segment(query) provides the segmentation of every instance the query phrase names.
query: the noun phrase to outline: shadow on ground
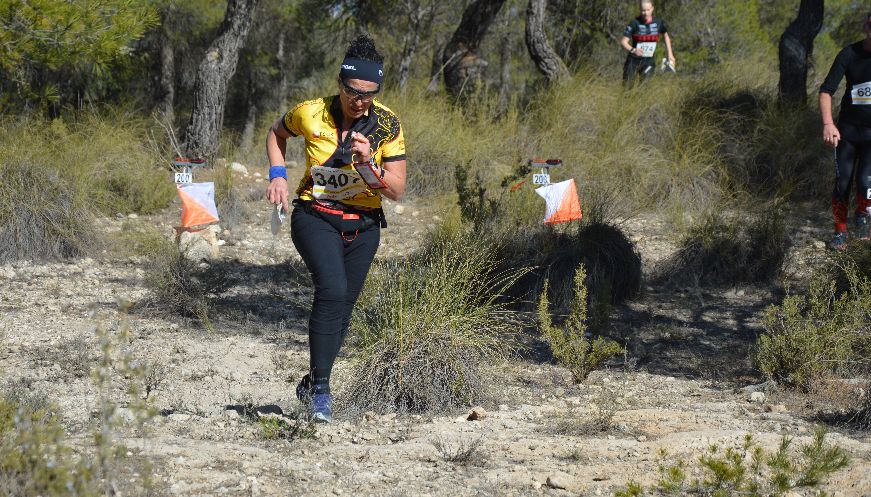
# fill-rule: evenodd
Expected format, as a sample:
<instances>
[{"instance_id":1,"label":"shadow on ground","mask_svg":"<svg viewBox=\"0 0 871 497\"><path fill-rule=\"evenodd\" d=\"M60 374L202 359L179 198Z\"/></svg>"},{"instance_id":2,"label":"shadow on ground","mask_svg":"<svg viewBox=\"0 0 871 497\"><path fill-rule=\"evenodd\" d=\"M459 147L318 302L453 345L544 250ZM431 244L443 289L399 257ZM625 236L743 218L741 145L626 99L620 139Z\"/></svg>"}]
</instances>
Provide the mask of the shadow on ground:
<instances>
[{"instance_id":1,"label":"shadow on ground","mask_svg":"<svg viewBox=\"0 0 871 497\"><path fill-rule=\"evenodd\" d=\"M613 326L609 337L622 343L627 349L628 356L637 360L637 366L656 374L708 380L729 385L742 385L762 381L761 372L756 369L753 358L757 338L763 330L759 320L765 308L782 300L781 290L760 286L741 289L697 289L691 292L675 292L652 289L639 301L615 308L612 317Z\"/></svg>"}]
</instances>

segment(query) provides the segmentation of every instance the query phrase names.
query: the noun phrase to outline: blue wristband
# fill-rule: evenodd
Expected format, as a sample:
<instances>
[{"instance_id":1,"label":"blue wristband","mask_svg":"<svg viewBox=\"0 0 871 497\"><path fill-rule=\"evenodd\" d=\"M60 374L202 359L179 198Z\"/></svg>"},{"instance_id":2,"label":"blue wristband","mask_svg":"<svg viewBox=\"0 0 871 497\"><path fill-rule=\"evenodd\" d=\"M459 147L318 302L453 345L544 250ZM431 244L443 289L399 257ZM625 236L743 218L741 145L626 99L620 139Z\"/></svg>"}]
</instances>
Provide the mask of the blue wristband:
<instances>
[{"instance_id":1,"label":"blue wristband","mask_svg":"<svg viewBox=\"0 0 871 497\"><path fill-rule=\"evenodd\" d=\"M287 179L286 167L282 165L275 165L270 167L269 174L269 178L270 182L276 178L282 178Z\"/></svg>"}]
</instances>

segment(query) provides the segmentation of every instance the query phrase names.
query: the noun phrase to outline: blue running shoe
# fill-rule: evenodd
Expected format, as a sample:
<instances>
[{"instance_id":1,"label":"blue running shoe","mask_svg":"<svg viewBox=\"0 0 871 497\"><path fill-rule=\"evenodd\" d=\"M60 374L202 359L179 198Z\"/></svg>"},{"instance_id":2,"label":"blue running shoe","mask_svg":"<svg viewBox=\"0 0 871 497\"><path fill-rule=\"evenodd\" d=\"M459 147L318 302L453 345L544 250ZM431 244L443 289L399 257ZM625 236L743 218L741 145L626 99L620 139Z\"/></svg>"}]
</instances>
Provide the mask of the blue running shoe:
<instances>
[{"instance_id":1,"label":"blue running shoe","mask_svg":"<svg viewBox=\"0 0 871 497\"><path fill-rule=\"evenodd\" d=\"M311 406L311 411L312 421L316 423L330 423L332 420L332 403L333 399L331 393L319 393L316 389L312 395Z\"/></svg>"},{"instance_id":2,"label":"blue running shoe","mask_svg":"<svg viewBox=\"0 0 871 497\"><path fill-rule=\"evenodd\" d=\"M833 238L829 243L829 248L836 250L845 250L847 246L847 232L836 232Z\"/></svg>"}]
</instances>

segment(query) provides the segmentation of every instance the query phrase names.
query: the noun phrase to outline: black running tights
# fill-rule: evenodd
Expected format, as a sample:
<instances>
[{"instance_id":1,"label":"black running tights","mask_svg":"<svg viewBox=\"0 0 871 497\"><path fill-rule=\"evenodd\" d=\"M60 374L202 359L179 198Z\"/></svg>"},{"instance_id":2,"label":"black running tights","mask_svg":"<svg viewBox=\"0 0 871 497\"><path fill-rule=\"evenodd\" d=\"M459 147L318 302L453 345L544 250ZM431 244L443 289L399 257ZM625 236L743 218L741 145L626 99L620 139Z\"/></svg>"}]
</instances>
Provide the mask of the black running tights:
<instances>
[{"instance_id":1,"label":"black running tights","mask_svg":"<svg viewBox=\"0 0 871 497\"><path fill-rule=\"evenodd\" d=\"M296 207L291 215L291 230L293 242L310 272L315 290L309 323L310 371L312 383L328 390L332 368L348 330L353 307L358 297L380 242L380 226L376 223L357 234L353 241L347 242L336 229L316 213ZM345 236L349 239L355 237L352 233Z\"/></svg>"}]
</instances>

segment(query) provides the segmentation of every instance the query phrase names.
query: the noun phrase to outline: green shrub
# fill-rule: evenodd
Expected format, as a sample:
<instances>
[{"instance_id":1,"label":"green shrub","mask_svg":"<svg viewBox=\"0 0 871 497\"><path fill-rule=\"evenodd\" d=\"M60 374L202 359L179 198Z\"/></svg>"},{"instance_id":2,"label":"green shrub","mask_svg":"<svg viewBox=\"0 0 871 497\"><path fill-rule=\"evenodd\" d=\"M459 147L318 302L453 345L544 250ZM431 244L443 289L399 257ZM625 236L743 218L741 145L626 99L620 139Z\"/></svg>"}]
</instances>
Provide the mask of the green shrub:
<instances>
[{"instance_id":1,"label":"green shrub","mask_svg":"<svg viewBox=\"0 0 871 497\"><path fill-rule=\"evenodd\" d=\"M562 329L553 326L550 315L547 293L548 286L546 282L538 303L538 313L539 329L550 347L557 363L568 368L576 382L581 382L594 370L613 357L624 352L623 348L613 341L599 337L591 342L585 336L587 328L587 291L585 285L586 271L582 263L577 269L574 278L574 297L571 303L571 309Z\"/></svg>"},{"instance_id":2,"label":"green shrub","mask_svg":"<svg viewBox=\"0 0 871 497\"><path fill-rule=\"evenodd\" d=\"M645 493L644 488L633 481L627 488L614 493L623 496L658 495L678 496L691 495L703 495L713 497L730 497L736 495L752 497L783 496L789 490L797 488L816 488L830 475L849 466L849 457L842 448L825 444L825 430L817 430L812 441L799 447L798 454L791 450L792 438L783 436L776 452L768 454L754 441L751 435L746 435L742 445L738 448L723 448L713 444L704 455L698 457L698 467L689 467L683 459L672 465L661 464L659 481L650 493ZM700 472L703 476L691 480L689 475ZM660 455L664 460L668 453L664 451Z\"/></svg>"},{"instance_id":3,"label":"green shrub","mask_svg":"<svg viewBox=\"0 0 871 497\"><path fill-rule=\"evenodd\" d=\"M437 412L473 402L482 395L484 384L481 374L481 365L504 356L511 346L511 336L517 320L500 299L505 292L527 269L520 267L497 273L493 247L475 232L447 227L436 233L418 252L403 260L376 263L365 287L352 324L361 349L355 363L347 393L350 403L363 409Z\"/></svg>"},{"instance_id":4,"label":"green shrub","mask_svg":"<svg viewBox=\"0 0 871 497\"><path fill-rule=\"evenodd\" d=\"M729 216L716 212L712 212L690 227L679 243L678 251L657 268L655 279L673 285L714 286L744 283L770 282L780 274L789 247L789 243L782 217L775 212L766 214L753 214L741 213Z\"/></svg>"},{"instance_id":5,"label":"green shrub","mask_svg":"<svg viewBox=\"0 0 871 497\"><path fill-rule=\"evenodd\" d=\"M0 401L0 495L23 497L52 496L93 496L102 495L88 458L76 455L67 444L57 415L49 408L31 409L28 405L3 397Z\"/></svg>"},{"instance_id":6,"label":"green shrub","mask_svg":"<svg viewBox=\"0 0 871 497\"><path fill-rule=\"evenodd\" d=\"M815 380L830 376L837 376L847 371L855 373L857 369L867 374L871 369L867 359L871 350L871 335L868 331L871 320L867 310L871 308L871 281L863 275L854 263L848 260L838 259L835 263L847 281L847 291L839 291L837 282L825 268L814 274L807 289L802 293L787 296L781 305L768 307L763 317L764 333L759 337L757 359L760 369L768 376L784 384L806 390L810 388Z\"/></svg>"}]
</instances>

